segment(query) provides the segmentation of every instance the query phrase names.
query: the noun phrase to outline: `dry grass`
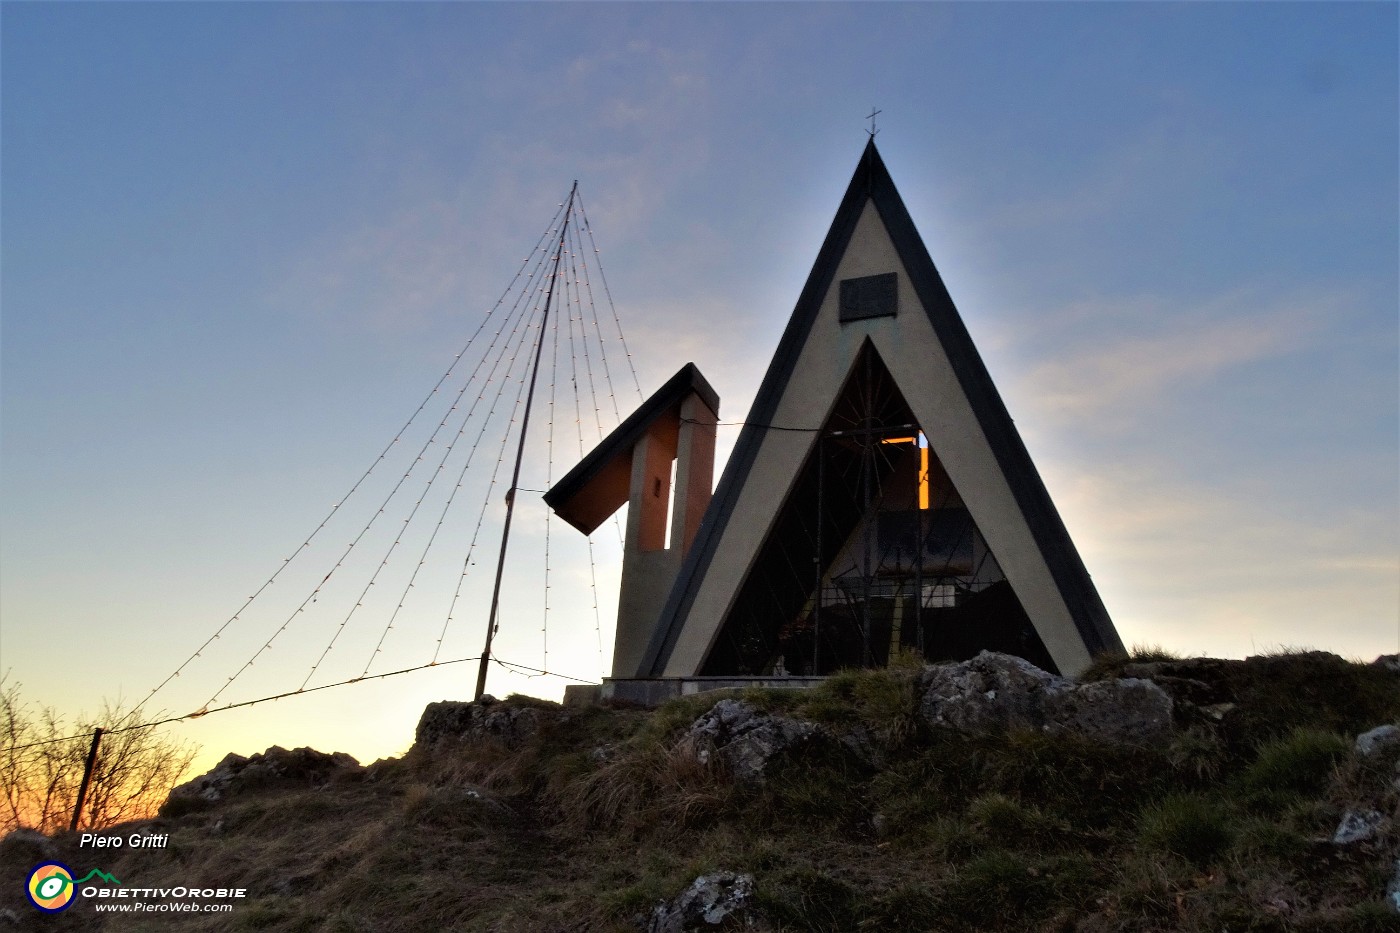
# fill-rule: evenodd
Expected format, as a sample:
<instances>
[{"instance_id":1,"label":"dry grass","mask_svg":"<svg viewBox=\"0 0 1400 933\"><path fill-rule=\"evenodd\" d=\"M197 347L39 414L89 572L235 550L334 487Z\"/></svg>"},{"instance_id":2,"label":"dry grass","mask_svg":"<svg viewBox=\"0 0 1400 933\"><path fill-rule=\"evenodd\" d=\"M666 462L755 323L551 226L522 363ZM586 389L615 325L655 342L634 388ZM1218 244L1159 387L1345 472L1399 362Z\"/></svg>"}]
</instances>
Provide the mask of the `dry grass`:
<instances>
[{"instance_id":1,"label":"dry grass","mask_svg":"<svg viewBox=\"0 0 1400 933\"><path fill-rule=\"evenodd\" d=\"M702 749L687 738L667 743L637 742L615 753L613 757L559 789L551 798L559 810L561 827L576 832L604 830L629 838L659 830L666 833L692 828L720 814L734 795L734 789L714 755L701 755Z\"/></svg>"},{"instance_id":2,"label":"dry grass","mask_svg":"<svg viewBox=\"0 0 1400 933\"><path fill-rule=\"evenodd\" d=\"M649 714L629 710L549 711L540 732L514 749L490 740L420 750L318 789L268 786L151 826L172 835L167 850L117 850L97 860L66 834L54 840L56 855L78 870L99 866L134 884L244 885L251 895L232 915L147 924L146 929L208 931L573 933L641 930L655 902L677 896L697 874L722 869L753 873L758 911L770 931L1046 931L1395 930L1378 900L1400 840L1398 824L1368 843L1342 849L1325 843L1344 808L1363 805L1400 815L1400 792L1393 787L1397 753L1362 761L1349 748L1355 732L1400 716L1400 678L1319 656L1285 656L1225 664L1209 688L1230 694L1243 723L1195 724L1158 749L1119 749L1025 732L975 739L926 731L914 716L913 669L841 674L818 691L747 695L752 702L841 731L861 730L884 761L876 768L827 743L780 763L763 787L740 786L683 732L716 698L690 698ZM20 878L39 857L20 841L0 844L0 873ZM55 929L102 930L95 914L74 908ZM29 918L12 885L0 892L0 905ZM1307 703L1283 701L1271 679L1305 691Z\"/></svg>"}]
</instances>

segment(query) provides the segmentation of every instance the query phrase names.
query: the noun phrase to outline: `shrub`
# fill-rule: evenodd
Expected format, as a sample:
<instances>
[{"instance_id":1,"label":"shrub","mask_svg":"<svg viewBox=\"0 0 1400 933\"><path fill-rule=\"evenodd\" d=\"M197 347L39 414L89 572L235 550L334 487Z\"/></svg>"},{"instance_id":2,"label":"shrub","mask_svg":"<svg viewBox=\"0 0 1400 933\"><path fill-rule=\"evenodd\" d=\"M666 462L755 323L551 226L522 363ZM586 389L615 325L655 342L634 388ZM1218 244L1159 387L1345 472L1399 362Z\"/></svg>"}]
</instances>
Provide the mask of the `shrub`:
<instances>
[{"instance_id":1,"label":"shrub","mask_svg":"<svg viewBox=\"0 0 1400 933\"><path fill-rule=\"evenodd\" d=\"M20 696L20 684L5 685L0 675L0 808L0 835L22 826L50 833L69 826L92 740L92 726L69 726L53 708L32 709ZM108 702L93 723L104 731L87 790L80 828L101 829L121 822L152 817L188 768L199 749L184 742L172 740L142 723L162 716ZM83 714L78 721L90 721Z\"/></svg>"}]
</instances>

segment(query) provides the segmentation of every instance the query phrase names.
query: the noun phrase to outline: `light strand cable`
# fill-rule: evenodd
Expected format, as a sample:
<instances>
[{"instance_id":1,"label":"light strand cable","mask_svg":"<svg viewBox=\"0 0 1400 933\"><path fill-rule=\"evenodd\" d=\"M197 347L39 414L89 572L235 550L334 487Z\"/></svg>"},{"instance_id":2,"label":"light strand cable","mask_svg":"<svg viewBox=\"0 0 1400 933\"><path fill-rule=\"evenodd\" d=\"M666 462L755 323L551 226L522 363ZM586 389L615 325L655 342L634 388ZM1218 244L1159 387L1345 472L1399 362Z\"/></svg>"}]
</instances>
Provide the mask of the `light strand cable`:
<instances>
[{"instance_id":1,"label":"light strand cable","mask_svg":"<svg viewBox=\"0 0 1400 933\"><path fill-rule=\"evenodd\" d=\"M440 651L448 628L455 617L455 610L461 596L463 586L474 563L473 558L487 511L492 501L511 438L511 429L525 393L523 373L516 381L517 387L509 418L504 425L486 493L482 499L473 533L439 639L434 658ZM542 301L547 301L536 288L530 316L531 322ZM511 381L508 375L502 382L492 406L493 414L506 385ZM476 442L480 443L486 428L484 424ZM521 356L518 349L514 357ZM526 334L534 328L527 328ZM513 494L508 491L508 497Z\"/></svg>"},{"instance_id":2,"label":"light strand cable","mask_svg":"<svg viewBox=\"0 0 1400 933\"><path fill-rule=\"evenodd\" d=\"M486 493L482 499L473 531L456 585L434 651L434 660L440 654L448 629L455 620L455 610L462 594L462 589L474 563L473 557L498 478L509 440L509 424L514 422L512 418L502 435ZM487 417L473 443L471 457L475 457L495 412L505 386L510 381L507 375L498 388ZM531 303L530 320L539 307L543 296L542 284L545 280L543 275L531 293ZM518 346L511 361L520 355Z\"/></svg>"},{"instance_id":3,"label":"light strand cable","mask_svg":"<svg viewBox=\"0 0 1400 933\"><path fill-rule=\"evenodd\" d=\"M415 672L436 666L442 666L479 660L478 656L439 662L363 677L358 677L342 681L229 704L211 709L204 710L103 731L103 737L200 718L217 713L267 702L290 698L338 687ZM42 741L6 748L6 752L20 751L43 746L90 739L92 733L88 732L79 735ZM565 675L551 673L551 676L566 677Z\"/></svg>"},{"instance_id":4,"label":"light strand cable","mask_svg":"<svg viewBox=\"0 0 1400 933\"><path fill-rule=\"evenodd\" d=\"M502 529L501 543L494 583L486 633L475 691L477 699L484 694L492 643L498 627L499 599L513 514L515 491L519 484L520 476L541 355L543 351L551 302L557 283L567 230L578 185L575 179L568 197L569 208L565 212L563 226L553 265L553 275L547 295L535 345L534 362L530 372L529 386L521 419L520 434Z\"/></svg>"},{"instance_id":5,"label":"light strand cable","mask_svg":"<svg viewBox=\"0 0 1400 933\"><path fill-rule=\"evenodd\" d=\"M369 531L385 513L386 508L397 495L423 460L423 456L441 430L446 418L435 429L419 450L407 469L398 480L367 523L341 554L332 568L254 654L231 676L220 687L205 703L206 707L215 702L223 692L251 667L264 652L270 651L277 640L319 595L322 590ZM387 554L375 572L365 590L372 586L388 560ZM401 536L397 536L390 547L390 554L396 548Z\"/></svg>"},{"instance_id":6,"label":"light strand cable","mask_svg":"<svg viewBox=\"0 0 1400 933\"><path fill-rule=\"evenodd\" d=\"M572 367L571 376L575 413L575 426L578 450L580 461L585 457L585 444L582 411L582 390L580 384L578 368L579 352L575 344L574 319L572 314L569 319L569 329L570 355ZM590 580L590 590L597 637L600 669L602 664L603 650L601 632L601 618L598 595L596 564L596 558L593 541L591 535L586 537L586 548L589 560ZM584 330L584 323L581 308L578 323L579 334L578 341L582 342L587 339ZM619 541L623 540L619 527ZM595 394L595 421L597 415ZM583 358L587 359L586 350Z\"/></svg>"},{"instance_id":7,"label":"light strand cable","mask_svg":"<svg viewBox=\"0 0 1400 933\"><path fill-rule=\"evenodd\" d=\"M141 708L173 680L179 677L188 665L201 656L203 651L223 634L242 614L312 542L336 514L341 506L350 499L409 428L445 382L450 378L459 360L468 351L504 300L533 256L522 261L510 285L487 314L462 349L455 356L453 362L386 446L341 499L333 504L331 509L312 532L281 564L261 586L184 661L152 690L135 708ZM555 226L553 219L547 231L536 244L536 251Z\"/></svg>"},{"instance_id":8,"label":"light strand cable","mask_svg":"<svg viewBox=\"0 0 1400 933\"><path fill-rule=\"evenodd\" d=\"M597 685L601 682L597 680L591 680L532 667L514 662L505 661L493 656L491 660L500 666L517 673L521 670L534 672L530 675L521 675L533 677L545 676L568 680L582 684Z\"/></svg>"},{"instance_id":9,"label":"light strand cable","mask_svg":"<svg viewBox=\"0 0 1400 933\"><path fill-rule=\"evenodd\" d=\"M603 441L604 433L588 348L588 331L584 314L579 272L573 265L571 257L575 293L578 298L580 341L584 349L584 357L588 378L598 442ZM597 644L599 670L603 664L603 648L601 632L601 622L596 553L591 535L586 537L586 547L589 563L589 578ZM593 331L599 345L599 355L604 362L606 374L606 356L603 350L602 330L599 326L595 307L592 317L594 326ZM574 255L584 270L582 278L587 281L586 267L586 254L579 239ZM621 420L614 388L607 373L607 387L617 422ZM624 537L615 511L611 520L617 535L620 548L625 548ZM578 429L581 460L583 447L583 430L580 422ZM592 302L590 285L590 307Z\"/></svg>"},{"instance_id":10,"label":"light strand cable","mask_svg":"<svg viewBox=\"0 0 1400 933\"><path fill-rule=\"evenodd\" d=\"M515 338L526 315L520 313L522 306L522 300L518 295L508 316L496 332L473 371L458 391L435 431L419 452L419 456L414 462L415 466L446 424L453 411L457 411L464 396L476 381L488 359L492 359L488 356L495 348L503 333L510 327L510 332L493 359L491 368L486 374L482 390L469 407L451 441L446 445L446 449L435 471L429 479L428 483L409 516L403 523L405 527L400 529L400 537L417 511L432 484L440 473L462 435L485 394L485 386L490 385L495 376L501 360L510 350L511 343ZM386 554L359 594L355 601L339 624L332 637L308 673L301 686L306 687L323 661L338 641L353 617L362 606L369 591L376 583L380 573L387 564L389 557L400 541L397 535L395 540ZM383 509L398 490L397 486L375 517L362 531L360 537L367 532ZM524 286L528 289L534 275L533 271ZM426 548L425 553L420 559L418 566L421 567L426 555ZM409 584L410 589L416 577L416 570ZM359 537L350 546L352 547L359 543ZM402 478L407 481L408 473ZM471 460L470 456L467 462L469 467ZM440 515L439 525L443 522ZM435 529L433 538L437 537ZM429 548L433 540L429 540ZM335 569L340 568L338 562ZM452 493L455 497L455 487Z\"/></svg>"},{"instance_id":11,"label":"light strand cable","mask_svg":"<svg viewBox=\"0 0 1400 933\"><path fill-rule=\"evenodd\" d=\"M634 380L634 384L639 401L643 398L632 354L627 345L610 291L601 260L601 254L596 245L590 223L581 196L579 202L579 211L584 229L589 239L589 244L598 260L599 275L611 310L617 333Z\"/></svg>"},{"instance_id":12,"label":"light strand cable","mask_svg":"<svg viewBox=\"0 0 1400 933\"><path fill-rule=\"evenodd\" d=\"M639 403L643 400L639 382L633 361L622 332L620 320L607 287L600 254L592 235L591 227L580 203L580 212L592 251L611 311L616 331L634 381L634 388ZM622 422L619 405L610 375L602 329L599 323L593 294L591 278L588 274L587 252L580 237L577 242L577 251L582 268L584 281L599 343L615 415L616 423ZM625 540L620 521L615 512L611 519L620 549L625 548ZM601 664L601 635L599 631L599 651ZM591 540L590 536L590 558L591 554Z\"/></svg>"},{"instance_id":13,"label":"light strand cable","mask_svg":"<svg viewBox=\"0 0 1400 933\"><path fill-rule=\"evenodd\" d=\"M601 325L599 321L596 304L593 294L587 254L580 238L576 248L583 292L587 293L587 302L599 347L599 353L602 364L616 423L620 423L621 419L620 409L613 383L607 356L606 343ZM582 299L579 304L582 308Z\"/></svg>"},{"instance_id":14,"label":"light strand cable","mask_svg":"<svg viewBox=\"0 0 1400 933\"><path fill-rule=\"evenodd\" d=\"M548 489L553 485L554 460L554 442L557 425L555 415L556 411L559 355L559 325L560 315L556 314L551 327L551 359L546 440L546 476L543 488ZM548 624L551 606L552 564L552 521L553 509L546 507L544 511L545 530L544 549L543 605L541 623L541 638L543 663L547 669L549 655ZM566 290L565 301L569 297Z\"/></svg>"},{"instance_id":15,"label":"light strand cable","mask_svg":"<svg viewBox=\"0 0 1400 933\"><path fill-rule=\"evenodd\" d=\"M460 488L461 481L473 458L469 456L439 517L438 522L428 540L413 572L394 609L391 613L363 672L368 673L375 657L381 652L384 643L407 599L408 593L416 581L418 569L426 562L428 553L436 539L438 530L445 519L447 509L451 506L457 488ZM433 483L441 473L456 443L465 431L470 419L481 399L479 396L463 419L457 435L448 447L424 490L423 497L418 500L408 518L403 521L405 529L415 516ZM503 347L503 351L493 364L491 372L487 378L487 385L492 380L502 360L509 350L509 362L505 373L499 385L502 390L508 384L516 362L520 355L519 350L524 344L530 329L527 322L525 327L517 327L520 337L512 352L509 342ZM381 564L381 569L387 562L390 555L400 540L396 538ZM494 403L486 419L488 424L495 411ZM521 315L521 321L527 321L527 315ZM379 569L374 573L377 578ZM475 446L471 453L475 454Z\"/></svg>"},{"instance_id":16,"label":"light strand cable","mask_svg":"<svg viewBox=\"0 0 1400 933\"><path fill-rule=\"evenodd\" d=\"M597 433L597 440L601 441L604 436L595 375L592 363L592 356L589 346L589 336L586 321L581 300L578 304L578 318L580 341L582 349L595 429ZM578 275L574 252L570 250L570 277L577 291L578 285Z\"/></svg>"}]
</instances>

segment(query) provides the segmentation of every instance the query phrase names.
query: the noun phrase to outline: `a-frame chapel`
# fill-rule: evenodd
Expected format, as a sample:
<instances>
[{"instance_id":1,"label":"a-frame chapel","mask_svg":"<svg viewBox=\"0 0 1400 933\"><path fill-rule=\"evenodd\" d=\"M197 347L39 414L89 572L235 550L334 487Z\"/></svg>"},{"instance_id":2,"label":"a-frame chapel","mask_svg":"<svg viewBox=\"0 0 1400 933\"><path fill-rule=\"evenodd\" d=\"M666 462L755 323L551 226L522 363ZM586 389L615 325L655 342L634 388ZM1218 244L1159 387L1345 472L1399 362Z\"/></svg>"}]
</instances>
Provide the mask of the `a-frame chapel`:
<instances>
[{"instance_id":1,"label":"a-frame chapel","mask_svg":"<svg viewBox=\"0 0 1400 933\"><path fill-rule=\"evenodd\" d=\"M588 534L625 503L629 504L613 669L601 695L647 701L733 683L807 681L846 667L884 666L898 650L916 650L928 661L966 659L985 649L1019 655L1050 671L1077 674L1098 654L1123 645L871 138L860 160L718 483L711 494L719 398L693 364L684 367L546 494L546 502L566 521Z\"/></svg>"}]
</instances>

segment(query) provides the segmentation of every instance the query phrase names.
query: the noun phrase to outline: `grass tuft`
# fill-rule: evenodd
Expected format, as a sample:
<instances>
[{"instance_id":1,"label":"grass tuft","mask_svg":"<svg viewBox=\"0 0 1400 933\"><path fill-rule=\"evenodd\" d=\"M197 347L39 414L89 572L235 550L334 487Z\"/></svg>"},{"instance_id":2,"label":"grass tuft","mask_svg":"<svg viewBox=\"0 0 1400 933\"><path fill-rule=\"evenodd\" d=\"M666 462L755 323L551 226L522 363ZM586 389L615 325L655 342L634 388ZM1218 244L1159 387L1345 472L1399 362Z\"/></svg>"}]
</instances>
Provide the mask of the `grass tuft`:
<instances>
[{"instance_id":1,"label":"grass tuft","mask_svg":"<svg viewBox=\"0 0 1400 933\"><path fill-rule=\"evenodd\" d=\"M1343 736L1317 729L1302 728L1295 730L1286 737L1264 743L1259 747L1255 761L1241 774L1241 784L1246 794L1265 804L1276 805L1282 797L1320 794L1325 789L1336 765L1348 755L1351 743Z\"/></svg>"},{"instance_id":2,"label":"grass tuft","mask_svg":"<svg viewBox=\"0 0 1400 933\"><path fill-rule=\"evenodd\" d=\"M1177 855L1199 866L1204 866L1218 859L1233 843L1235 834L1229 810L1218 800L1194 794L1172 794L1142 813L1139 821L1141 842L1150 849Z\"/></svg>"}]
</instances>

